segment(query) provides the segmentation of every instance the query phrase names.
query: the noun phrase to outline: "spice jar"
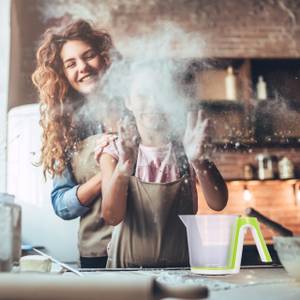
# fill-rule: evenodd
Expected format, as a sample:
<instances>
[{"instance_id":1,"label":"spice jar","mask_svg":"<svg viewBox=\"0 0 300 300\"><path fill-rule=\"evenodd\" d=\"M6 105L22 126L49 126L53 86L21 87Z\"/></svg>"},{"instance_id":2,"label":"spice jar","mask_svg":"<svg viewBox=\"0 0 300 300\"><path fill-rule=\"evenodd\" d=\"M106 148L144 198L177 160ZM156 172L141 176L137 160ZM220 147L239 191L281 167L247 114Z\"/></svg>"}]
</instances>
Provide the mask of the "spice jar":
<instances>
[{"instance_id":1,"label":"spice jar","mask_svg":"<svg viewBox=\"0 0 300 300\"><path fill-rule=\"evenodd\" d=\"M281 179L285 179L294 178L294 166L292 162L286 157L284 156L278 163L279 174L279 178Z\"/></svg>"},{"instance_id":2,"label":"spice jar","mask_svg":"<svg viewBox=\"0 0 300 300\"><path fill-rule=\"evenodd\" d=\"M245 164L247 165L244 165L244 179L249 180L253 179L254 177L253 167L249 164Z\"/></svg>"},{"instance_id":3,"label":"spice jar","mask_svg":"<svg viewBox=\"0 0 300 300\"><path fill-rule=\"evenodd\" d=\"M270 155L266 154L259 154L255 157L258 161L258 178L261 180L270 179L274 178L274 174L272 158Z\"/></svg>"}]
</instances>

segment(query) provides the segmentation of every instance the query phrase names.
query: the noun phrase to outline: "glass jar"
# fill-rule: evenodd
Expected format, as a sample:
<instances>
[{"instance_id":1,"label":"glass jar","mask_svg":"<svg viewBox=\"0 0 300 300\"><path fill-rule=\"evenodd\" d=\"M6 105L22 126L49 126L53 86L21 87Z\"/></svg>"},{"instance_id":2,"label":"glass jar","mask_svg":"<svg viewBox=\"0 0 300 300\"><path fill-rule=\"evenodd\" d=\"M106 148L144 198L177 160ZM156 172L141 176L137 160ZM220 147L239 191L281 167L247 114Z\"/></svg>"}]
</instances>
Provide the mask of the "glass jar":
<instances>
[{"instance_id":1,"label":"glass jar","mask_svg":"<svg viewBox=\"0 0 300 300\"><path fill-rule=\"evenodd\" d=\"M279 176L281 179L285 179L294 178L294 166L292 162L286 157L284 157L286 156L282 157L278 164L279 172Z\"/></svg>"},{"instance_id":2,"label":"glass jar","mask_svg":"<svg viewBox=\"0 0 300 300\"><path fill-rule=\"evenodd\" d=\"M15 196L3 193L0 193L0 271L10 271L13 264L19 264L21 253L21 207L14 203L14 197Z\"/></svg>"},{"instance_id":3,"label":"glass jar","mask_svg":"<svg viewBox=\"0 0 300 300\"><path fill-rule=\"evenodd\" d=\"M248 180L252 180L254 177L253 167L249 164L245 164L247 165L244 165L244 179Z\"/></svg>"}]
</instances>

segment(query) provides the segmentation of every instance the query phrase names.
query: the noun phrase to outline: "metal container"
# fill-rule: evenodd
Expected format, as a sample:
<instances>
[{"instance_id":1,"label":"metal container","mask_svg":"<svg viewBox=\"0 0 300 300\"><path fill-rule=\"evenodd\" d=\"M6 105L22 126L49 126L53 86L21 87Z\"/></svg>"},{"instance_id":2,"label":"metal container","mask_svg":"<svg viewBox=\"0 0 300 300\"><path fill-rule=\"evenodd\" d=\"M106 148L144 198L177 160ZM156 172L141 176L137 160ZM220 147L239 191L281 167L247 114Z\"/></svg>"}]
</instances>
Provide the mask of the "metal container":
<instances>
[{"instance_id":1,"label":"metal container","mask_svg":"<svg viewBox=\"0 0 300 300\"><path fill-rule=\"evenodd\" d=\"M20 259L21 253L21 207L14 203L14 197L15 196L3 193L0 193L0 271L10 271L13 264L18 264Z\"/></svg>"},{"instance_id":2,"label":"metal container","mask_svg":"<svg viewBox=\"0 0 300 300\"><path fill-rule=\"evenodd\" d=\"M266 154L259 154L255 157L258 161L258 176L260 180L269 179L275 178L274 177L274 170L272 158L270 155Z\"/></svg>"},{"instance_id":3,"label":"metal container","mask_svg":"<svg viewBox=\"0 0 300 300\"><path fill-rule=\"evenodd\" d=\"M279 178L281 179L285 179L294 178L294 166L292 162L286 157L285 156L281 158L278 164L279 172Z\"/></svg>"}]
</instances>

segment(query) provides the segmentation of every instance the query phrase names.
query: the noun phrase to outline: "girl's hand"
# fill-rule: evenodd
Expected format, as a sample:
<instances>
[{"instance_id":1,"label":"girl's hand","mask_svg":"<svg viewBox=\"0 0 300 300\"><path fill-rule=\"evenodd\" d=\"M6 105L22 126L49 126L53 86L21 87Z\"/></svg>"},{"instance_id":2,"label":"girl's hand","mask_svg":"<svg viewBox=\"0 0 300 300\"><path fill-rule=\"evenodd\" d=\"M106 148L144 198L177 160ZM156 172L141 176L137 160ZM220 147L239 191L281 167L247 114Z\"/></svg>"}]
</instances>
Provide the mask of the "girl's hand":
<instances>
[{"instance_id":1,"label":"girl's hand","mask_svg":"<svg viewBox=\"0 0 300 300\"><path fill-rule=\"evenodd\" d=\"M117 142L117 147L119 151L119 160L117 166L117 171L126 176L131 176L134 170L133 170L137 157L139 141L139 136L135 122L127 116L120 122L118 132L119 136Z\"/></svg>"},{"instance_id":2,"label":"girl's hand","mask_svg":"<svg viewBox=\"0 0 300 300\"><path fill-rule=\"evenodd\" d=\"M211 149L211 143L209 142L209 138L207 133L209 126L209 120L203 118L203 113L200 109L198 112L190 112L188 113L186 130L183 139L183 143L186 155L191 163L193 163L203 159L208 158L210 154L208 150Z\"/></svg>"},{"instance_id":3,"label":"girl's hand","mask_svg":"<svg viewBox=\"0 0 300 300\"><path fill-rule=\"evenodd\" d=\"M105 147L110 143L113 142L117 139L117 135L115 134L111 134L112 133L108 134L103 134L99 140L99 142L98 144L94 150L94 157L98 165L99 165L99 161L104 148Z\"/></svg>"}]
</instances>

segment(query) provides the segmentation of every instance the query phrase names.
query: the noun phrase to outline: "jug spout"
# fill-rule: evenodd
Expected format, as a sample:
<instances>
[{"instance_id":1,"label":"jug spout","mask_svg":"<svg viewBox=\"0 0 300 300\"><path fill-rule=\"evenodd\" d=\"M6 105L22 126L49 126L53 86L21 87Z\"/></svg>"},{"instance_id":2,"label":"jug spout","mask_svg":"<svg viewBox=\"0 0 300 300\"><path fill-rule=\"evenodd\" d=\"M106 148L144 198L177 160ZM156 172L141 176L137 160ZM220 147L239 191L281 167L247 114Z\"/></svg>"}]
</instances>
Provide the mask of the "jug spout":
<instances>
[{"instance_id":1,"label":"jug spout","mask_svg":"<svg viewBox=\"0 0 300 300\"><path fill-rule=\"evenodd\" d=\"M179 217L185 226L188 227L188 226L191 221L191 215L179 215Z\"/></svg>"},{"instance_id":2,"label":"jug spout","mask_svg":"<svg viewBox=\"0 0 300 300\"><path fill-rule=\"evenodd\" d=\"M179 217L185 226L188 233L189 232L194 230L200 225L197 225L199 221L197 221L199 216L195 215L179 215Z\"/></svg>"}]
</instances>

